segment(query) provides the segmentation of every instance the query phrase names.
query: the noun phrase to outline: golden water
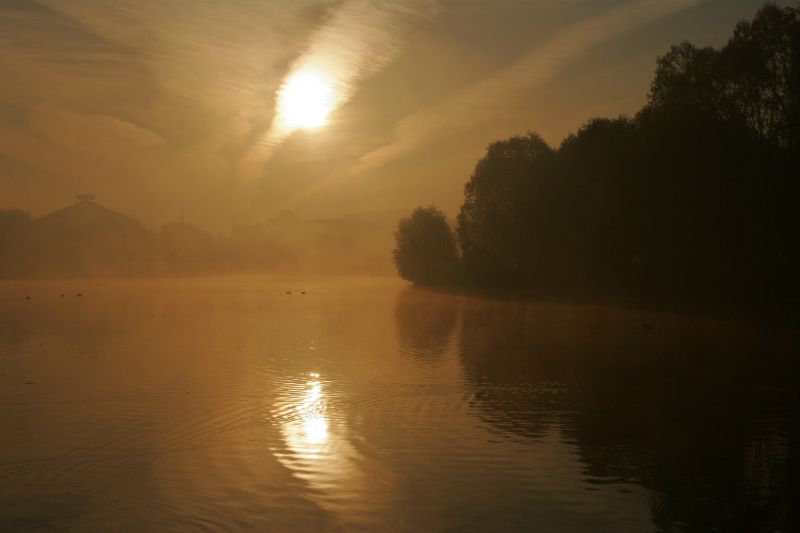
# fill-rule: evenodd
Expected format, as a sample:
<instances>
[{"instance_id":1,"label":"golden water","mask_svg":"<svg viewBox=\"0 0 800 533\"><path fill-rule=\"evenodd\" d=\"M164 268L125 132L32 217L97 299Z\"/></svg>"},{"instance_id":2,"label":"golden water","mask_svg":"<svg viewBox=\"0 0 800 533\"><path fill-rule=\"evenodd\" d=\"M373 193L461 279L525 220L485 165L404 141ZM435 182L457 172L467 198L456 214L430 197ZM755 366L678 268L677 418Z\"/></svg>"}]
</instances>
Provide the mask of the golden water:
<instances>
[{"instance_id":1,"label":"golden water","mask_svg":"<svg viewBox=\"0 0 800 533\"><path fill-rule=\"evenodd\" d=\"M525 531L790 530L798 524L797 390L791 360L798 346L793 332L735 322L599 306L494 301L422 291L392 279L233 277L229 278L137 281L5 282L0 293L0 530L151 531L252 530Z\"/></svg>"}]
</instances>

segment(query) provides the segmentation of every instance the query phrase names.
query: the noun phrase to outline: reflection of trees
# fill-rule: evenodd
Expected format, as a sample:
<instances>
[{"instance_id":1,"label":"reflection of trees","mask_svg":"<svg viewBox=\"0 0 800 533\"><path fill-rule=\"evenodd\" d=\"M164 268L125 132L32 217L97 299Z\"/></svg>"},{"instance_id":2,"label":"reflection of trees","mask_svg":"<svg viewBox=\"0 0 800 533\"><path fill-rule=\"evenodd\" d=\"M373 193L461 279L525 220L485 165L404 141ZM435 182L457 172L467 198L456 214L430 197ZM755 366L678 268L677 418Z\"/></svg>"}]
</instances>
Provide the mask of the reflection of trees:
<instances>
[{"instance_id":1,"label":"reflection of trees","mask_svg":"<svg viewBox=\"0 0 800 533\"><path fill-rule=\"evenodd\" d=\"M461 356L466 376L476 386L475 401L481 415L497 428L527 437L541 436L555 419L564 406L566 390L563 385L567 380L568 365L566 360L556 361L549 337L552 332L532 325L527 318L535 311L526 305L491 302L485 303L470 301L465 304L462 321Z\"/></svg>"},{"instance_id":2,"label":"reflection of trees","mask_svg":"<svg viewBox=\"0 0 800 533\"><path fill-rule=\"evenodd\" d=\"M423 358L434 358L443 353L456 323L458 310L458 299L452 295L439 293L416 288L408 288L398 295L395 309L397 329L401 350Z\"/></svg>"},{"instance_id":3,"label":"reflection of trees","mask_svg":"<svg viewBox=\"0 0 800 533\"><path fill-rule=\"evenodd\" d=\"M464 309L460 356L467 377L475 389L475 406L481 416L499 430L532 439L557 422L566 438L578 445L589 481L598 483L622 481L635 482L653 490L652 514L659 528L666 531L771 531L794 530L800 526L797 478L800 473L797 418L791 415L799 406L790 357L797 342L788 335L741 325L667 315L648 315L647 321L656 325L652 331L643 330L641 313L591 306L466 302Z\"/></svg>"}]
</instances>

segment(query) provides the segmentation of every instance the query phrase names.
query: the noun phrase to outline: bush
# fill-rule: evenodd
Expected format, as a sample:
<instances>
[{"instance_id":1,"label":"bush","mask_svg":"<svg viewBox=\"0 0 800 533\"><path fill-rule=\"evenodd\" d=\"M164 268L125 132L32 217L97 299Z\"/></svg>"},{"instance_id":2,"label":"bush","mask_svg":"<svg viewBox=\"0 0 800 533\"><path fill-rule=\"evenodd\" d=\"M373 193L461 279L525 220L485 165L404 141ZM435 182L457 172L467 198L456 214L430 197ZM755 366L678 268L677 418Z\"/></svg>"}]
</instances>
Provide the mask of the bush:
<instances>
[{"instance_id":1,"label":"bush","mask_svg":"<svg viewBox=\"0 0 800 533\"><path fill-rule=\"evenodd\" d=\"M454 234L444 215L438 208L432 206L425 208L419 207L407 218L401 220L395 233L396 246L393 252L394 262L401 277L419 284L432 284L452 282L458 262L458 251Z\"/></svg>"}]
</instances>

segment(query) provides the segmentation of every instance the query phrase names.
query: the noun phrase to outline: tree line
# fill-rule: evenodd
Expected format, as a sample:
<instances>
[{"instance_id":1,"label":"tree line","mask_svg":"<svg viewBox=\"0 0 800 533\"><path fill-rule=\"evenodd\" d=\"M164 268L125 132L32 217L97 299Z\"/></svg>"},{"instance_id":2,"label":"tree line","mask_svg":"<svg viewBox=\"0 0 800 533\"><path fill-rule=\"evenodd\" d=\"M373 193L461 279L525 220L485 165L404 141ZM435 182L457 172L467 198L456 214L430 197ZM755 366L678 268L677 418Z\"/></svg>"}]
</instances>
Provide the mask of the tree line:
<instances>
[{"instance_id":1,"label":"tree line","mask_svg":"<svg viewBox=\"0 0 800 533\"><path fill-rule=\"evenodd\" d=\"M453 229L437 207L421 207L399 224L393 256L400 276L419 284L519 288L552 295L617 297L677 301L792 301L800 297L800 227L797 208L800 173L800 7L763 6L751 21L740 21L726 45L719 49L681 43L659 58L646 104L634 117L594 118L555 149L534 132L491 143L464 188L464 200Z\"/></svg>"}]
</instances>

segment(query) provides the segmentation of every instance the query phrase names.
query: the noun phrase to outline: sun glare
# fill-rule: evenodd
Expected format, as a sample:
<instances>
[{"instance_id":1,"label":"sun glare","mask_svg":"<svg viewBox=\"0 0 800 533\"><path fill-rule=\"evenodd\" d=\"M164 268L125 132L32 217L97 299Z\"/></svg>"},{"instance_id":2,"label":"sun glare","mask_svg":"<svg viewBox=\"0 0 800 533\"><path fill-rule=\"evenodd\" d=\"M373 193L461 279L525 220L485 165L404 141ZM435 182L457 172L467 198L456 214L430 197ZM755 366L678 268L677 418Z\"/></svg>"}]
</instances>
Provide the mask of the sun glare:
<instances>
[{"instance_id":1,"label":"sun glare","mask_svg":"<svg viewBox=\"0 0 800 533\"><path fill-rule=\"evenodd\" d=\"M311 70L301 70L290 77L283 86L280 92L278 110L281 124L286 130L291 131L298 129L311 129L318 128L326 124L328 116L332 108L332 102L333 92L330 84L322 73Z\"/></svg>"}]
</instances>

